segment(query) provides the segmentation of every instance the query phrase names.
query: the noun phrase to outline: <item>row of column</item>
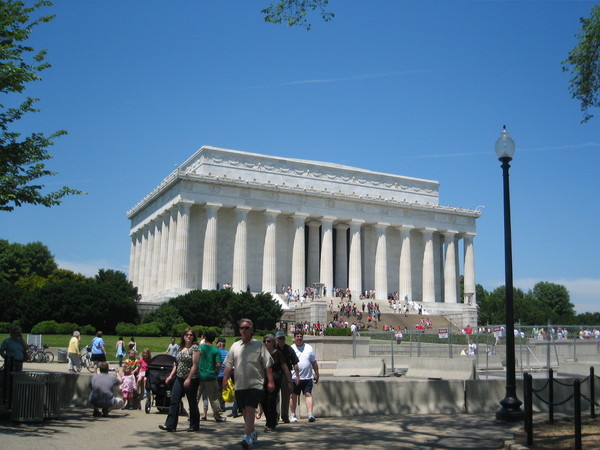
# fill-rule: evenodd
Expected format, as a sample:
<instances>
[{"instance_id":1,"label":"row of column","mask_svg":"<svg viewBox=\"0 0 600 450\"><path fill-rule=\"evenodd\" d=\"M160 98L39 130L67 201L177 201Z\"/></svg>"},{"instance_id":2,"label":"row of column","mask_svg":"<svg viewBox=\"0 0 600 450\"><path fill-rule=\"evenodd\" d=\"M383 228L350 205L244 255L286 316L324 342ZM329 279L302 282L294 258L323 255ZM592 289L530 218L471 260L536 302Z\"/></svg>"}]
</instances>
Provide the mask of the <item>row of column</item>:
<instances>
[{"instance_id":1,"label":"row of column","mask_svg":"<svg viewBox=\"0 0 600 450\"><path fill-rule=\"evenodd\" d=\"M296 213L292 215L293 229L291 276L291 289L303 291L307 284L318 281L330 289L335 285L341 288L348 287L355 296L363 289L362 279L361 228L365 221L353 220L335 224L336 217L324 217L318 220L309 220L309 214ZM186 289L190 214L190 204L181 203L132 235L130 262L130 278L144 296L172 289ZM473 234L448 230L440 232L444 238L443 273L445 303L458 303L458 269L457 238L464 238L464 293L475 293ZM205 204L206 223L202 259L201 289L213 289L217 286L218 236L218 204ZM277 218L282 212L275 210L265 210L265 221L261 291L275 293L277 289ZM244 291L248 285L247 272L247 218L251 208L237 207L233 250L232 287L235 291ZM374 286L378 299L385 299L388 293L387 234L390 224L379 223L375 226L376 234ZM422 302L436 302L434 247L433 237L436 229L422 227L423 245L422 268ZM396 226L400 232L399 295L413 300L411 238L412 226ZM308 249L305 240L305 226L308 226ZM334 256L333 227L337 235Z\"/></svg>"}]
</instances>

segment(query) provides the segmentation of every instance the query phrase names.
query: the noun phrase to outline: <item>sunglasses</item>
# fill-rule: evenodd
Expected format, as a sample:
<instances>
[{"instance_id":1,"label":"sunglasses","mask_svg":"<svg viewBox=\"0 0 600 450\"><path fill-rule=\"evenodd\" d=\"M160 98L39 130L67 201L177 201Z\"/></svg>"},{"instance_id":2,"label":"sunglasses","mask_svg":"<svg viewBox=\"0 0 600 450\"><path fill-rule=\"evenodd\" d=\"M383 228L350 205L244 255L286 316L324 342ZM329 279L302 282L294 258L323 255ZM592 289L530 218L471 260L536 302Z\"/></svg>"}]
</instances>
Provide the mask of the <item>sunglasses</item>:
<instances>
[{"instance_id":1,"label":"sunglasses","mask_svg":"<svg viewBox=\"0 0 600 450\"><path fill-rule=\"evenodd\" d=\"M252 327L248 326L240 326L239 329L242 330L248 330Z\"/></svg>"},{"instance_id":2,"label":"sunglasses","mask_svg":"<svg viewBox=\"0 0 600 450\"><path fill-rule=\"evenodd\" d=\"M265 340L262 342L267 343L272 343L272 340Z\"/></svg>"},{"instance_id":3,"label":"sunglasses","mask_svg":"<svg viewBox=\"0 0 600 450\"><path fill-rule=\"evenodd\" d=\"M186 334L183 336L188 337L193 337L193 334Z\"/></svg>"}]
</instances>

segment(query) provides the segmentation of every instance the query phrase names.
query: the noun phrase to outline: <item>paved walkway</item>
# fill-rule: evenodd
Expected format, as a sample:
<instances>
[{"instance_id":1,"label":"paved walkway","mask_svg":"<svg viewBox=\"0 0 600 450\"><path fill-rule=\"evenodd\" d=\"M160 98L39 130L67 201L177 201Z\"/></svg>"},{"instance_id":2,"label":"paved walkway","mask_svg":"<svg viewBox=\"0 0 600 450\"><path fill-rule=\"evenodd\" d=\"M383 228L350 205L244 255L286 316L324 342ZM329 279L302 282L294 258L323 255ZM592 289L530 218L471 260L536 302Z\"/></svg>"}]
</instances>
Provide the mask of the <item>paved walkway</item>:
<instances>
[{"instance_id":1,"label":"paved walkway","mask_svg":"<svg viewBox=\"0 0 600 450\"><path fill-rule=\"evenodd\" d=\"M495 449L504 448L504 441L512 438L513 431L519 426L493 422L493 417L466 415L445 416L439 415L418 415L402 417L372 416L358 416L346 418L319 418L313 424L303 420L295 424L280 424L275 433L263 433L264 419L258 421L259 442L253 448L339 448L343 449L356 448L481 449ZM243 433L243 419L239 417L220 424L213 421L201 422L201 430L196 433L186 432L187 418L182 416L179 425L180 431L169 433L159 430L158 425L164 423L166 415L159 413L154 409L148 414L140 410L128 411L114 411L106 418L93 418L92 410L64 409L61 418L37 424L0 423L0 440L2 449L99 449L142 448L151 449L176 447L186 449L240 448L239 441Z\"/></svg>"}]
</instances>

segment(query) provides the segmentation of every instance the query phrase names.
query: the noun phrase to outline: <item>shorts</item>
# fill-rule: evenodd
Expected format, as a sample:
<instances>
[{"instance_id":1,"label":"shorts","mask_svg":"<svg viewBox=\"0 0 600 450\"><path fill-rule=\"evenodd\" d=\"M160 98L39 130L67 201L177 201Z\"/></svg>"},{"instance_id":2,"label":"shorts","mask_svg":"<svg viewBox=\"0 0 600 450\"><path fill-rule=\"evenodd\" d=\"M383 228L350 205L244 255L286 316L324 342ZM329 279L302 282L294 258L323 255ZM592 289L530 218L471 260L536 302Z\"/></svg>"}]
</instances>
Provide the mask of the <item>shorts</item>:
<instances>
[{"instance_id":1,"label":"shorts","mask_svg":"<svg viewBox=\"0 0 600 450\"><path fill-rule=\"evenodd\" d=\"M146 372L144 370L143 372L139 372L138 378L139 377L144 377L146 376Z\"/></svg>"},{"instance_id":2,"label":"shorts","mask_svg":"<svg viewBox=\"0 0 600 450\"><path fill-rule=\"evenodd\" d=\"M123 399L133 399L134 397L134 392L132 391L122 391L122 395Z\"/></svg>"},{"instance_id":3,"label":"shorts","mask_svg":"<svg viewBox=\"0 0 600 450\"><path fill-rule=\"evenodd\" d=\"M105 362L106 360L106 355L102 353L103 354L92 354L91 357L91 361Z\"/></svg>"},{"instance_id":4,"label":"shorts","mask_svg":"<svg viewBox=\"0 0 600 450\"><path fill-rule=\"evenodd\" d=\"M243 409L247 406L257 408L259 404L263 399L264 391L260 389L247 389L243 390L235 390L235 397L237 404L240 409Z\"/></svg>"},{"instance_id":5,"label":"shorts","mask_svg":"<svg viewBox=\"0 0 600 450\"><path fill-rule=\"evenodd\" d=\"M306 379L302 380L302 378L298 384L293 383L293 394L298 395L302 393L307 394L311 394L312 392L313 384L313 380L311 379Z\"/></svg>"}]
</instances>

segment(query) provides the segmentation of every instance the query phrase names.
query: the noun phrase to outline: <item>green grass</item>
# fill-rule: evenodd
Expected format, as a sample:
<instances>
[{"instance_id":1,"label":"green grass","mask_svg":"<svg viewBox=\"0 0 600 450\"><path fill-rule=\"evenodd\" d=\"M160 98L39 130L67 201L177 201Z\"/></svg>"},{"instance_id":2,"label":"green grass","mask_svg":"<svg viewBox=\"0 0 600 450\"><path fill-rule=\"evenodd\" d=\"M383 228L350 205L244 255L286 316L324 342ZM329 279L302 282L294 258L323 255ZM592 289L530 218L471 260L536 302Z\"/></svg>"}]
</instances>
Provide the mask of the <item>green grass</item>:
<instances>
[{"instance_id":1,"label":"green grass","mask_svg":"<svg viewBox=\"0 0 600 450\"><path fill-rule=\"evenodd\" d=\"M148 347L153 355L165 352L170 342L170 337L145 337L141 336L135 338L137 345L138 355L144 349ZM42 344L52 347L67 348L71 335L42 335ZM116 359L116 344L118 340L118 336L110 335L104 335L103 338L106 344L107 356L110 361ZM82 335L80 345L82 348L91 343L93 336ZM225 337L227 350L235 341L237 337ZM9 337L9 334L0 334L0 342ZM125 336L124 340L126 348L131 336ZM262 336L254 335L255 339L262 340ZM291 343L291 339L288 335L285 342ZM27 334L24 334L24 338L27 339ZM175 341L179 344L179 338Z\"/></svg>"}]
</instances>

